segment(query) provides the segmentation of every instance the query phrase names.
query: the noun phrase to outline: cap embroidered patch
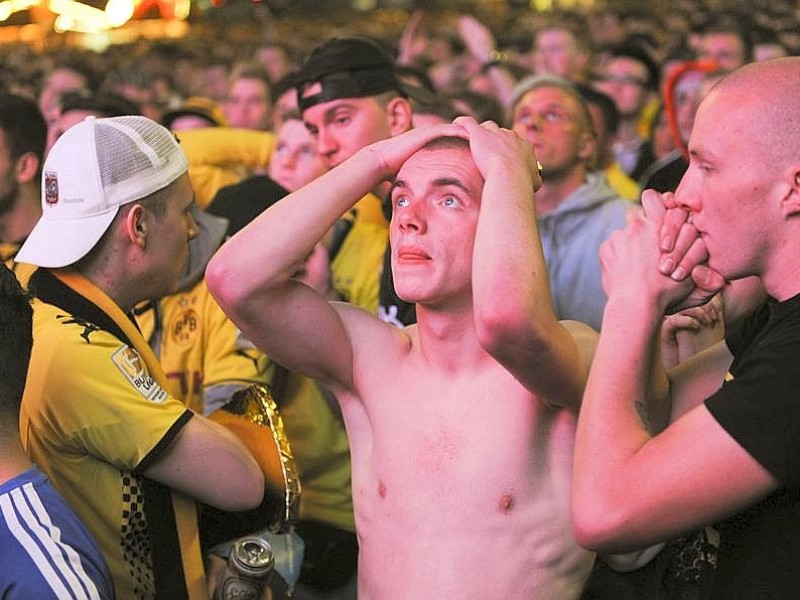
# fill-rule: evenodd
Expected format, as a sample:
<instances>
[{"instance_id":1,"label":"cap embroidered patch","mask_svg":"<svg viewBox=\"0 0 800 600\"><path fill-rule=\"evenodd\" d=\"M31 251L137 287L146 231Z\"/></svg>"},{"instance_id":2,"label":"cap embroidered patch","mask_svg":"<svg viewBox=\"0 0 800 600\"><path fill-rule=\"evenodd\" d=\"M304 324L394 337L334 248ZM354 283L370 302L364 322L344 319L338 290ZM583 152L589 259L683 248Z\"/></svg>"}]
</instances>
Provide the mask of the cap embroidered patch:
<instances>
[{"instance_id":1,"label":"cap embroidered patch","mask_svg":"<svg viewBox=\"0 0 800 600\"><path fill-rule=\"evenodd\" d=\"M53 172L44 172L44 194L45 202L49 205L55 205L58 201L58 183L57 174Z\"/></svg>"}]
</instances>

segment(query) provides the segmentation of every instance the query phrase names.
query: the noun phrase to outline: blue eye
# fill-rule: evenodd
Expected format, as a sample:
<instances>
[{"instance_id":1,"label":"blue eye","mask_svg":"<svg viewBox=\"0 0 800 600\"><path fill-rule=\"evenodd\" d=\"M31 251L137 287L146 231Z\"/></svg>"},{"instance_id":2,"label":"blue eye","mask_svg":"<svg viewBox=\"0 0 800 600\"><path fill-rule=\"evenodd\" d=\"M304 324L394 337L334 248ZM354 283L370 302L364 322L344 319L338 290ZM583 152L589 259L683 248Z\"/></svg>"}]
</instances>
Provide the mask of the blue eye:
<instances>
[{"instance_id":1,"label":"blue eye","mask_svg":"<svg viewBox=\"0 0 800 600\"><path fill-rule=\"evenodd\" d=\"M401 196L396 199L395 204L396 207L403 207L408 206L409 202L408 198L404 196Z\"/></svg>"},{"instance_id":2,"label":"blue eye","mask_svg":"<svg viewBox=\"0 0 800 600\"><path fill-rule=\"evenodd\" d=\"M452 196L447 196L443 198L442 203L444 206L451 207L457 206L459 205L459 201L456 197Z\"/></svg>"}]
</instances>

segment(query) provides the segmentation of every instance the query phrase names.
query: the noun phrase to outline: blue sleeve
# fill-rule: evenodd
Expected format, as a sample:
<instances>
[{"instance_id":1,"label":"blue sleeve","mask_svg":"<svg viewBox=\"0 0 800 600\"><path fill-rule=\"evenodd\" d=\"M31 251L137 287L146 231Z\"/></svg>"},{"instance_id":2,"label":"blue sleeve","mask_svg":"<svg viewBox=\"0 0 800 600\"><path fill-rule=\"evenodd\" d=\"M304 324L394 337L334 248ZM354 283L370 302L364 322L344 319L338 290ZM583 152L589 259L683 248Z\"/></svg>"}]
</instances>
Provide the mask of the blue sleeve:
<instances>
[{"instance_id":1,"label":"blue sleeve","mask_svg":"<svg viewBox=\"0 0 800 600\"><path fill-rule=\"evenodd\" d=\"M0 495L0 598L11 600L83 598L106 600L114 598L113 587L108 569L98 547L82 523L53 487L44 478L35 476L33 481L28 480Z\"/></svg>"}]
</instances>

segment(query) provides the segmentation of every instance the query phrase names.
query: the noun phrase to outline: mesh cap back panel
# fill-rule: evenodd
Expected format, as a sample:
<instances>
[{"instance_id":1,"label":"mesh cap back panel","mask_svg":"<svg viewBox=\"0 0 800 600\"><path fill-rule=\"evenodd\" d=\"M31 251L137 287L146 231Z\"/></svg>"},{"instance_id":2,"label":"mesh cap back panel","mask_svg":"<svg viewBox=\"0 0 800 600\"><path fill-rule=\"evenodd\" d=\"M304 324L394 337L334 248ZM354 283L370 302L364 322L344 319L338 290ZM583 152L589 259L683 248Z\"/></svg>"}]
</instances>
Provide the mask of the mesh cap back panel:
<instances>
[{"instance_id":1,"label":"mesh cap back panel","mask_svg":"<svg viewBox=\"0 0 800 600\"><path fill-rule=\"evenodd\" d=\"M119 117L112 120L98 120L95 129L95 142L97 150L99 176L109 204L121 204L142 198L169 185L188 168L188 164L184 155L171 133L151 120L140 117Z\"/></svg>"}]
</instances>

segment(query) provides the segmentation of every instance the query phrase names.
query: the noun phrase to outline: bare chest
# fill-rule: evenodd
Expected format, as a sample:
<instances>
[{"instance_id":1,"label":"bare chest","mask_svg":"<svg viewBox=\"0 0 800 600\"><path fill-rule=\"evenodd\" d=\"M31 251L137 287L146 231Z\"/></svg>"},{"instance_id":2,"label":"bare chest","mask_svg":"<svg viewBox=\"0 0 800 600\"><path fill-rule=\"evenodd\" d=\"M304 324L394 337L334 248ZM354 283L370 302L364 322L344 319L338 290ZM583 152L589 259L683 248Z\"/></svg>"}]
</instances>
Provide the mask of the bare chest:
<instances>
[{"instance_id":1,"label":"bare chest","mask_svg":"<svg viewBox=\"0 0 800 600\"><path fill-rule=\"evenodd\" d=\"M572 413L548 409L504 371L487 371L480 374L450 378L439 376L407 377L399 370L373 382L350 432L355 502L369 520L390 512L396 519L413 521L417 513L435 506L444 509L437 523L443 530L461 527L478 513L488 520L534 511L546 511L546 506L568 504L568 492L571 475L575 417Z\"/></svg>"}]
</instances>

